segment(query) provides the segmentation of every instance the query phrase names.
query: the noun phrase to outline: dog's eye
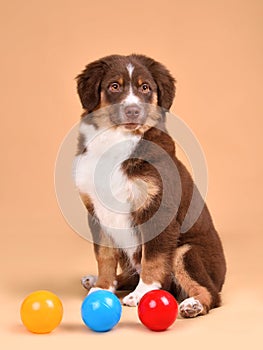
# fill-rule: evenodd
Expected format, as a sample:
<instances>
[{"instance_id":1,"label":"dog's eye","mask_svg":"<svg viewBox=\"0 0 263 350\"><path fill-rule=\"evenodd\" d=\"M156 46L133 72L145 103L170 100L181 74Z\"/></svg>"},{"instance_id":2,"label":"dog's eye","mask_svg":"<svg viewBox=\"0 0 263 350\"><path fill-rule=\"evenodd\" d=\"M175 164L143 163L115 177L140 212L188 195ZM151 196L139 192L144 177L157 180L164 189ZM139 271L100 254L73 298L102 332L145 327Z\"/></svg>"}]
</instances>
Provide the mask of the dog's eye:
<instances>
[{"instance_id":1,"label":"dog's eye","mask_svg":"<svg viewBox=\"0 0 263 350\"><path fill-rule=\"evenodd\" d=\"M140 89L142 93L148 93L150 91L150 87L149 84L145 83L141 85L139 89Z\"/></svg>"},{"instance_id":2,"label":"dog's eye","mask_svg":"<svg viewBox=\"0 0 263 350\"><path fill-rule=\"evenodd\" d=\"M115 82L111 84L110 83L109 90L112 92L119 92L120 90L120 84L116 82Z\"/></svg>"}]
</instances>

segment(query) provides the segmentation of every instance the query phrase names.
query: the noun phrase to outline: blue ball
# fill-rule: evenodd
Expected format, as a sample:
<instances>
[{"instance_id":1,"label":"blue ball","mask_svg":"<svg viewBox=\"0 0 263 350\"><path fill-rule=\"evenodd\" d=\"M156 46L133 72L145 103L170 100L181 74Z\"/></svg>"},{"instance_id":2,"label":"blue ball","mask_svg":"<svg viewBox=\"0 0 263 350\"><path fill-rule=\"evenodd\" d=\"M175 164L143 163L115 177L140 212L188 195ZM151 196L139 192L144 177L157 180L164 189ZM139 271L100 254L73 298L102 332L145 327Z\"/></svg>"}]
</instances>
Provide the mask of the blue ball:
<instances>
[{"instance_id":1,"label":"blue ball","mask_svg":"<svg viewBox=\"0 0 263 350\"><path fill-rule=\"evenodd\" d=\"M111 330L119 321L121 316L122 310L121 304L119 300L112 292L105 290L98 290L88 295L84 300L81 307L81 315L84 322L87 327L96 332L105 332Z\"/></svg>"}]
</instances>

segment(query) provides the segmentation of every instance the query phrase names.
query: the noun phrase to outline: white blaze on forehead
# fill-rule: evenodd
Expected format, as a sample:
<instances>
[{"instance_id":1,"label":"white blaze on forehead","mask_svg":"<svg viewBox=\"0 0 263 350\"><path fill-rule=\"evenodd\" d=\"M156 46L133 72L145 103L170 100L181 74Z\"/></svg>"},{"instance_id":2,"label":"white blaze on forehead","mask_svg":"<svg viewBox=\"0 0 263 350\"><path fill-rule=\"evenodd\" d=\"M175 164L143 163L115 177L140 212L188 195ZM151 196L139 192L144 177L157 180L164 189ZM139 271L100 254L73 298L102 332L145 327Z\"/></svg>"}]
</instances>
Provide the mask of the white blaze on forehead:
<instances>
[{"instance_id":1,"label":"white blaze on forehead","mask_svg":"<svg viewBox=\"0 0 263 350\"><path fill-rule=\"evenodd\" d=\"M130 84L129 93L125 99L124 98L124 102L123 100L124 105L128 105L137 104L141 101L139 99L133 92L133 91L131 83ZM134 69L134 67L130 62L126 67L128 71L130 79L132 78L132 74Z\"/></svg>"},{"instance_id":2,"label":"white blaze on forehead","mask_svg":"<svg viewBox=\"0 0 263 350\"><path fill-rule=\"evenodd\" d=\"M134 71L134 66L130 63L129 63L126 68L127 68L129 75L130 79L132 77L133 69Z\"/></svg>"},{"instance_id":3,"label":"white blaze on forehead","mask_svg":"<svg viewBox=\"0 0 263 350\"><path fill-rule=\"evenodd\" d=\"M125 98L123 102L125 106L126 105L139 104L140 102L140 100L133 92L131 85L130 84L130 88L128 96Z\"/></svg>"}]
</instances>

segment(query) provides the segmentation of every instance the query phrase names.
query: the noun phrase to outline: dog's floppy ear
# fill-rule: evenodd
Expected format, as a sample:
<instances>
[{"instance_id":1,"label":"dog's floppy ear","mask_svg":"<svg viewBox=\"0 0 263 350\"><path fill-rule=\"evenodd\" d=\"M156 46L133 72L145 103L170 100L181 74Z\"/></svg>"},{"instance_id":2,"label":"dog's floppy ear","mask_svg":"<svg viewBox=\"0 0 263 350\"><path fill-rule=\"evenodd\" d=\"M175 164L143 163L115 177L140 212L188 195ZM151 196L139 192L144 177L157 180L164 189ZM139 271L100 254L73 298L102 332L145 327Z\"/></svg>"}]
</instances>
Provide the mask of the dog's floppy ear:
<instances>
[{"instance_id":1,"label":"dog's floppy ear","mask_svg":"<svg viewBox=\"0 0 263 350\"><path fill-rule=\"evenodd\" d=\"M175 95L175 85L176 81L175 80L167 69L164 65L146 56L134 54L129 56L137 60L142 64L147 67L157 85L158 89L158 105L168 110L169 110L173 102Z\"/></svg>"},{"instance_id":2,"label":"dog's floppy ear","mask_svg":"<svg viewBox=\"0 0 263 350\"><path fill-rule=\"evenodd\" d=\"M104 73L104 64L102 60L97 60L87 65L83 71L76 77L77 81L77 89L83 108L87 110L90 114L98 105L100 101L100 87L101 83Z\"/></svg>"}]
</instances>

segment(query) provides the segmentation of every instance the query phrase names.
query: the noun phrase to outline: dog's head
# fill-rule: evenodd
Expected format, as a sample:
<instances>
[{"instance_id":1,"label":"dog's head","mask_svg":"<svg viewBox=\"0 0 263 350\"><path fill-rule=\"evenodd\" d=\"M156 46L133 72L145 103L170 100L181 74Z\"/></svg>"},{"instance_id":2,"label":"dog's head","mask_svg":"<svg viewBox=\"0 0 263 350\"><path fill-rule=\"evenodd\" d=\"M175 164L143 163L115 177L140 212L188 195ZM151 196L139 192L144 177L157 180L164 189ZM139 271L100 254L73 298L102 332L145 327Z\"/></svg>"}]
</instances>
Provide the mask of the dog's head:
<instances>
[{"instance_id":1,"label":"dog's head","mask_svg":"<svg viewBox=\"0 0 263 350\"><path fill-rule=\"evenodd\" d=\"M169 110L172 104L175 94L175 81L167 69L160 63L145 56L136 54L128 56L114 55L103 58L87 65L85 69L77 78L77 86L78 92L82 105L85 110L84 116L90 114L89 121L98 127L107 125L124 127L128 131L136 130L144 127L147 125L150 127L155 125L162 114L160 110Z\"/></svg>"}]
</instances>

